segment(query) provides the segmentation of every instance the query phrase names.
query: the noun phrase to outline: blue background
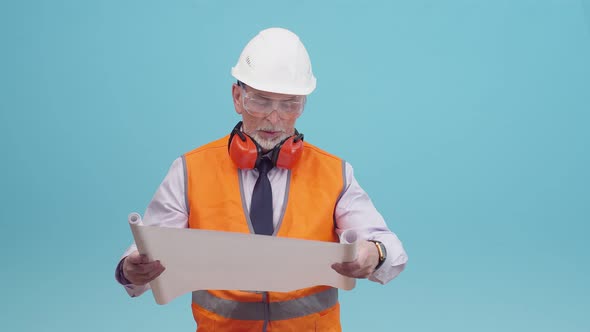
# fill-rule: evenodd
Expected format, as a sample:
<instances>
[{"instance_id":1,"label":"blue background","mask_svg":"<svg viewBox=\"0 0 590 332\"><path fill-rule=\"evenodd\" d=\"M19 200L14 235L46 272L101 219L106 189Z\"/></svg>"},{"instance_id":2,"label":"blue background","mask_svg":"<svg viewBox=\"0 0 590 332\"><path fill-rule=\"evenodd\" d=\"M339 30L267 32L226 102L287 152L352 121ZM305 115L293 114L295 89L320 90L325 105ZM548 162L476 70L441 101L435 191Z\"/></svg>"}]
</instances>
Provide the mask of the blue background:
<instances>
[{"instance_id":1,"label":"blue background","mask_svg":"<svg viewBox=\"0 0 590 332\"><path fill-rule=\"evenodd\" d=\"M180 154L227 133L238 119L231 104L231 69L248 40L260 30L273 26L287 27L299 35L310 53L318 84L298 125L309 141L351 162L359 181L404 244L410 258L407 270L385 287L362 280L352 292L341 292L344 331L590 331L589 234L590 208L590 0L405 1L54 1L2 1L0 5L0 166L1 274L0 329L7 331L194 331L188 295L160 307L149 293L132 300L114 280L114 266L132 239L126 217L131 211L143 211L172 162Z\"/></svg>"}]
</instances>

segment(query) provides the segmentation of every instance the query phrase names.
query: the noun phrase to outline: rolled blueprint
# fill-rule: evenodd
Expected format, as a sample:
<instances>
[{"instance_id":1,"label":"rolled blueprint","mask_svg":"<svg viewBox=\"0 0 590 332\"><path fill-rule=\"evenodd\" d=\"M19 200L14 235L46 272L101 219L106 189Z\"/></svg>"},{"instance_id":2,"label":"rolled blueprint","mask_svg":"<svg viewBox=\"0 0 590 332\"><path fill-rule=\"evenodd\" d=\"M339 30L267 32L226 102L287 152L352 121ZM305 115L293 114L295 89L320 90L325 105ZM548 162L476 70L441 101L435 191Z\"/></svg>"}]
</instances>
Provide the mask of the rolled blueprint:
<instances>
[{"instance_id":1,"label":"rolled blueprint","mask_svg":"<svg viewBox=\"0 0 590 332\"><path fill-rule=\"evenodd\" d=\"M355 233L345 234L344 243L324 242L262 235L180 228L172 228L143 225L141 215L132 212L128 219L139 253L146 255L150 260L159 260L166 269L161 275L150 283L157 304L165 304L179 296L192 291L207 289L213 289L285 292L318 285L326 285L348 290L355 287L356 280L339 274L331 268L332 263L352 261L357 257L357 243Z\"/></svg>"},{"instance_id":2,"label":"rolled blueprint","mask_svg":"<svg viewBox=\"0 0 590 332\"><path fill-rule=\"evenodd\" d=\"M135 224L135 225L143 223L142 222L141 217L139 213L134 212L130 214L129 213L128 219L130 224Z\"/></svg>"},{"instance_id":3,"label":"rolled blueprint","mask_svg":"<svg viewBox=\"0 0 590 332\"><path fill-rule=\"evenodd\" d=\"M139 253L147 256L150 261L154 260L150 253L146 251L146 247L144 243L144 239L141 235L141 230L140 232L139 227L143 226L142 219L141 215L137 212L133 212L128 215L128 221L130 225L133 236Z\"/></svg>"}]
</instances>

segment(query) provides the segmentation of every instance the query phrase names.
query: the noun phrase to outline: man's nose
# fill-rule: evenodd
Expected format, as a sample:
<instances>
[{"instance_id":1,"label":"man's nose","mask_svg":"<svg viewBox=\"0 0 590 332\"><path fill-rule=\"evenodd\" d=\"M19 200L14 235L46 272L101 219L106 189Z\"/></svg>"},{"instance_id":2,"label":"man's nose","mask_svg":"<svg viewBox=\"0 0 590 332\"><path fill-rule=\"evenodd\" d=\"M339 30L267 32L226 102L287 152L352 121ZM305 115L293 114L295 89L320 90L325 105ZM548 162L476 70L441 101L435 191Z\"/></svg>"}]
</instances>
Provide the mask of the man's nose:
<instances>
[{"instance_id":1,"label":"man's nose","mask_svg":"<svg viewBox=\"0 0 590 332\"><path fill-rule=\"evenodd\" d=\"M276 124L280 119L278 106L280 105L276 102L273 102L273 106L272 111L267 117L267 118L271 123Z\"/></svg>"}]
</instances>

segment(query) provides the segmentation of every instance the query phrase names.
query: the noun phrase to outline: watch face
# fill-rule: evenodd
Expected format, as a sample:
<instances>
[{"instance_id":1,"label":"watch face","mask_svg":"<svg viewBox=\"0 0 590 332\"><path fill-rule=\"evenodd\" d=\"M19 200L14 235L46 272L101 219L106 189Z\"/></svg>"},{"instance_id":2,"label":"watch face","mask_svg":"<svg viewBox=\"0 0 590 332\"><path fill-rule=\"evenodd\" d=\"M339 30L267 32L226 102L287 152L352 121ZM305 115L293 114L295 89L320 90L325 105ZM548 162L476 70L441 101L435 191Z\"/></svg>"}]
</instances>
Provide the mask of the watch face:
<instances>
[{"instance_id":1,"label":"watch face","mask_svg":"<svg viewBox=\"0 0 590 332\"><path fill-rule=\"evenodd\" d=\"M385 247L382 243L378 241L373 240L370 242L374 242L378 250L379 254L379 260L377 265L375 268L375 270L379 269L382 266L386 259L386 251Z\"/></svg>"},{"instance_id":2,"label":"watch face","mask_svg":"<svg viewBox=\"0 0 590 332\"><path fill-rule=\"evenodd\" d=\"M381 253L380 261L382 261L386 259L386 250L384 244L380 242L376 242L376 243L380 248L380 255Z\"/></svg>"},{"instance_id":3,"label":"watch face","mask_svg":"<svg viewBox=\"0 0 590 332\"><path fill-rule=\"evenodd\" d=\"M383 244L382 243L378 241L373 240L370 242L372 242L377 246L379 255L379 262L381 262L385 260L386 256L385 248Z\"/></svg>"},{"instance_id":4,"label":"watch face","mask_svg":"<svg viewBox=\"0 0 590 332\"><path fill-rule=\"evenodd\" d=\"M380 246L383 252L383 259L385 260L387 256L387 253L385 245L383 243L379 243Z\"/></svg>"}]
</instances>

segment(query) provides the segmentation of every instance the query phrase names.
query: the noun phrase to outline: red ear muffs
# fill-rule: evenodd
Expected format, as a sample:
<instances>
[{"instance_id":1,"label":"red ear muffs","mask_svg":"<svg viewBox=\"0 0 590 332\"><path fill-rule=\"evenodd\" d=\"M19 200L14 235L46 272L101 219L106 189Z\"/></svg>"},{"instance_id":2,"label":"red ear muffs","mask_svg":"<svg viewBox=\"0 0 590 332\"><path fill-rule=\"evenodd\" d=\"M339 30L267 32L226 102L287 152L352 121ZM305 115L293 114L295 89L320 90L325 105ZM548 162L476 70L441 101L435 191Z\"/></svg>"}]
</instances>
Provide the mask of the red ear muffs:
<instances>
[{"instance_id":1,"label":"red ear muffs","mask_svg":"<svg viewBox=\"0 0 590 332\"><path fill-rule=\"evenodd\" d=\"M249 136L240 130L242 122L240 121L233 129L230 135L228 146L228 150L230 157L237 167L241 169L251 169L255 168L257 162L260 154L262 151L261 147ZM236 135L239 138L234 139Z\"/></svg>"},{"instance_id":2,"label":"red ear muffs","mask_svg":"<svg viewBox=\"0 0 590 332\"><path fill-rule=\"evenodd\" d=\"M303 135L295 131L295 135L287 138L281 142L278 146L273 149L273 154L272 158L273 162L277 167L285 169L292 169L301 157L303 150Z\"/></svg>"},{"instance_id":3,"label":"red ear muffs","mask_svg":"<svg viewBox=\"0 0 590 332\"><path fill-rule=\"evenodd\" d=\"M252 169L256 167L258 160L263 156L262 149L258 143L248 135L241 131L241 120L233 129L230 135L228 145L228 150L230 157L236 166L241 169ZM270 156L274 166L281 168L288 169L292 169L302 155L303 149L303 141L304 135L295 130L295 135L288 137L276 146L271 152Z\"/></svg>"}]
</instances>

